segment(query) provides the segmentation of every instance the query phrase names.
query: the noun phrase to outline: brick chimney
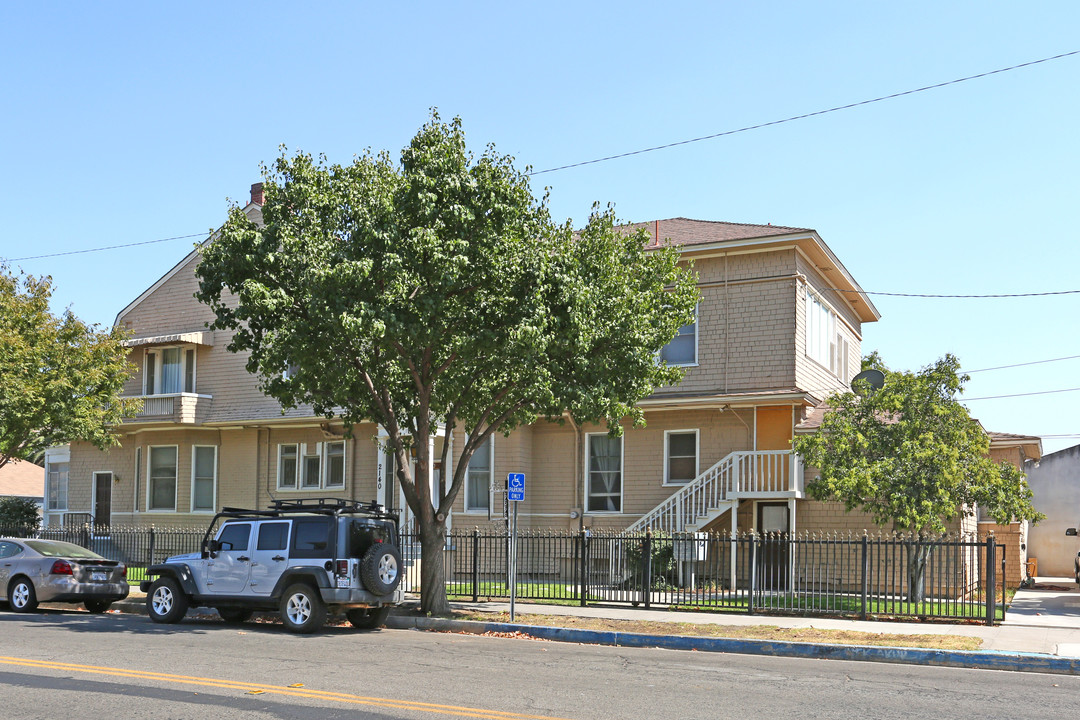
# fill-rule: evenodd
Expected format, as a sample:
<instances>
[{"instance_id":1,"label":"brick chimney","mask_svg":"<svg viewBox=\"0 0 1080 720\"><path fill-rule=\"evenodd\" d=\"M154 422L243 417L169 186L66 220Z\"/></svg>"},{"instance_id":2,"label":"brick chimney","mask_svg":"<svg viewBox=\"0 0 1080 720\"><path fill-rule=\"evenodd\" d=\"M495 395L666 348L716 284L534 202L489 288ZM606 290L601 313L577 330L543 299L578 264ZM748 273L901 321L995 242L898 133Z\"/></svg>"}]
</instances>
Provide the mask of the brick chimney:
<instances>
[{"instance_id":1,"label":"brick chimney","mask_svg":"<svg viewBox=\"0 0 1080 720\"><path fill-rule=\"evenodd\" d=\"M250 194L250 200L251 204L264 205L264 198L263 183L259 182L251 185Z\"/></svg>"}]
</instances>

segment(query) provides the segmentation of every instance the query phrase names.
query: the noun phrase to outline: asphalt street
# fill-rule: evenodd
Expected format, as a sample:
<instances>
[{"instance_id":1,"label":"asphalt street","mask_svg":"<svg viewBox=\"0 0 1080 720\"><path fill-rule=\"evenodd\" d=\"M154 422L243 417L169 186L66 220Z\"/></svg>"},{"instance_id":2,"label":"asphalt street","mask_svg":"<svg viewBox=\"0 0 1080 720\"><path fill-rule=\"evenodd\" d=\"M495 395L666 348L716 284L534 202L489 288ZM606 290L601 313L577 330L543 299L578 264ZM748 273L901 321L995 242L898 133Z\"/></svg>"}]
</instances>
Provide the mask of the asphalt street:
<instances>
[{"instance_id":1,"label":"asphalt street","mask_svg":"<svg viewBox=\"0 0 1080 720\"><path fill-rule=\"evenodd\" d=\"M215 619L188 619L174 626L155 625L143 616L116 614L97 616L72 609L26 616L0 612L0 691L5 716L23 718L189 718L426 718L431 717L534 718L729 718L766 717L893 718L927 716L958 718L1066 717L1080 709L1080 678L1052 675L612 647L520 639L396 630L361 632L342 626L311 636L289 635L278 624L229 626Z\"/></svg>"}]
</instances>

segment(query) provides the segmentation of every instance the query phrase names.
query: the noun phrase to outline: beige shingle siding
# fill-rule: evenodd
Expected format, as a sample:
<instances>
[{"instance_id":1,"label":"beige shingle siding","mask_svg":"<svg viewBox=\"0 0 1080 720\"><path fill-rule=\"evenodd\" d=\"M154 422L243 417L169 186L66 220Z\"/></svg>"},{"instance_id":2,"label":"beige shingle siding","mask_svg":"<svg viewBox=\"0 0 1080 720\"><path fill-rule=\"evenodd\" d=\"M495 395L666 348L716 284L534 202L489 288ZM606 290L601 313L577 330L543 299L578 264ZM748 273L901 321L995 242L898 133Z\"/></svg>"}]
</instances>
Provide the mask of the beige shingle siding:
<instances>
[{"instance_id":1,"label":"beige shingle siding","mask_svg":"<svg viewBox=\"0 0 1080 720\"><path fill-rule=\"evenodd\" d=\"M701 298L698 310L698 362L696 367L687 367L683 381L676 387L658 388L657 392L710 392L715 393L790 388L795 384L792 331L796 309L794 273L796 269L794 249L706 258L695 261Z\"/></svg>"}]
</instances>

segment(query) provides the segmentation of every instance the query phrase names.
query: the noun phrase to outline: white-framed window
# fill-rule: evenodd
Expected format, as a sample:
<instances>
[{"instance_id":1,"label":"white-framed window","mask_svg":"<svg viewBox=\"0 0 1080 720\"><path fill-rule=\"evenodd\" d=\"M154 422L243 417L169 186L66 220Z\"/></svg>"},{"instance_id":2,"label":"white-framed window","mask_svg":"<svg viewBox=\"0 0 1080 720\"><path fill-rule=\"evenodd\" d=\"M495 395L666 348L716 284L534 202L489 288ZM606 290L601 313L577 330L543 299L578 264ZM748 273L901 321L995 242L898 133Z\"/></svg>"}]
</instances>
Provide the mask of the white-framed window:
<instances>
[{"instance_id":1,"label":"white-framed window","mask_svg":"<svg viewBox=\"0 0 1080 720\"><path fill-rule=\"evenodd\" d=\"M68 491L69 461L62 462L47 462L47 488L46 509L51 511L55 510L62 511L68 509Z\"/></svg>"},{"instance_id":2,"label":"white-framed window","mask_svg":"<svg viewBox=\"0 0 1080 720\"><path fill-rule=\"evenodd\" d=\"M279 490L294 490L339 489L344 488L346 475L346 449L344 440L313 443L284 443L278 445L277 486Z\"/></svg>"},{"instance_id":3,"label":"white-framed window","mask_svg":"<svg viewBox=\"0 0 1080 720\"><path fill-rule=\"evenodd\" d=\"M146 350L144 361L144 380L143 395L173 394L182 392L194 393L196 382L196 353L194 348L189 346L177 346L173 347L158 347Z\"/></svg>"},{"instance_id":4,"label":"white-framed window","mask_svg":"<svg viewBox=\"0 0 1080 720\"><path fill-rule=\"evenodd\" d=\"M840 379L846 383L850 380L848 359L850 348L849 342L841 333L837 331L831 357L830 370Z\"/></svg>"},{"instance_id":5,"label":"white-framed window","mask_svg":"<svg viewBox=\"0 0 1080 720\"><path fill-rule=\"evenodd\" d=\"M806 355L826 368L832 368L835 350L836 328L835 316L826 304L815 294L808 290L806 302L806 320L805 335Z\"/></svg>"},{"instance_id":6,"label":"white-framed window","mask_svg":"<svg viewBox=\"0 0 1080 720\"><path fill-rule=\"evenodd\" d=\"M490 507L490 496L493 477L494 460L493 435L489 435L485 440L476 450L470 460L467 470L465 508L465 512L487 512Z\"/></svg>"},{"instance_id":7,"label":"white-framed window","mask_svg":"<svg viewBox=\"0 0 1080 720\"><path fill-rule=\"evenodd\" d=\"M698 310L695 306L693 322L680 328L676 337L661 349L660 357L667 365L686 366L696 365L698 361L697 346L697 329L696 325Z\"/></svg>"},{"instance_id":8,"label":"white-framed window","mask_svg":"<svg viewBox=\"0 0 1080 720\"><path fill-rule=\"evenodd\" d=\"M586 513L617 513L622 512L623 437L613 438L606 433L586 434Z\"/></svg>"},{"instance_id":9,"label":"white-framed window","mask_svg":"<svg viewBox=\"0 0 1080 720\"><path fill-rule=\"evenodd\" d=\"M691 430L674 430L665 432L664 485L682 485L692 481L697 477L699 470L699 432L696 428Z\"/></svg>"},{"instance_id":10,"label":"white-framed window","mask_svg":"<svg viewBox=\"0 0 1080 720\"><path fill-rule=\"evenodd\" d=\"M140 495L142 475L142 447L135 447L134 480L134 487L133 508L136 513L140 511L141 507L141 495Z\"/></svg>"},{"instance_id":11,"label":"white-framed window","mask_svg":"<svg viewBox=\"0 0 1080 720\"><path fill-rule=\"evenodd\" d=\"M217 446L201 446L197 445L192 447L191 510L195 512L213 512L216 508L217 462Z\"/></svg>"},{"instance_id":12,"label":"white-framed window","mask_svg":"<svg viewBox=\"0 0 1080 720\"><path fill-rule=\"evenodd\" d=\"M178 446L148 446L147 499L147 510L152 511L176 511Z\"/></svg>"},{"instance_id":13,"label":"white-framed window","mask_svg":"<svg viewBox=\"0 0 1080 720\"><path fill-rule=\"evenodd\" d=\"M295 443L279 444L278 449L278 488L284 490L297 488L298 472L299 465L298 460L299 445Z\"/></svg>"},{"instance_id":14,"label":"white-framed window","mask_svg":"<svg viewBox=\"0 0 1080 720\"><path fill-rule=\"evenodd\" d=\"M345 481L345 452L344 441L335 441L324 443L326 460L325 467L325 486L329 488L339 488L344 487Z\"/></svg>"}]
</instances>

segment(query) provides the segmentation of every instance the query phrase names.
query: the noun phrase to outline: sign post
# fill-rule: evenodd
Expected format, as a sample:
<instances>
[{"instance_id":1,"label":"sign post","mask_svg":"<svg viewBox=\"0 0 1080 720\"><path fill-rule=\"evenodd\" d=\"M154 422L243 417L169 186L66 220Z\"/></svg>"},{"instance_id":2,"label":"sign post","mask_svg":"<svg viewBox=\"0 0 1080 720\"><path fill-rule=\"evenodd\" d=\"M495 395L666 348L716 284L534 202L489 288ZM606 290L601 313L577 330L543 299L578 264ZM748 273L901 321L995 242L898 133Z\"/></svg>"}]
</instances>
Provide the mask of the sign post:
<instances>
[{"instance_id":1,"label":"sign post","mask_svg":"<svg viewBox=\"0 0 1080 720\"><path fill-rule=\"evenodd\" d=\"M507 480L507 498L513 505L510 555L509 560L510 620L512 624L515 620L516 581L517 563L517 533L518 503L523 502L525 498L525 473L508 473Z\"/></svg>"}]
</instances>

